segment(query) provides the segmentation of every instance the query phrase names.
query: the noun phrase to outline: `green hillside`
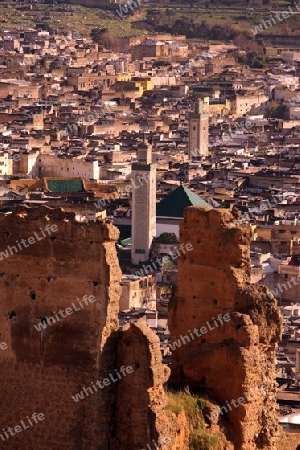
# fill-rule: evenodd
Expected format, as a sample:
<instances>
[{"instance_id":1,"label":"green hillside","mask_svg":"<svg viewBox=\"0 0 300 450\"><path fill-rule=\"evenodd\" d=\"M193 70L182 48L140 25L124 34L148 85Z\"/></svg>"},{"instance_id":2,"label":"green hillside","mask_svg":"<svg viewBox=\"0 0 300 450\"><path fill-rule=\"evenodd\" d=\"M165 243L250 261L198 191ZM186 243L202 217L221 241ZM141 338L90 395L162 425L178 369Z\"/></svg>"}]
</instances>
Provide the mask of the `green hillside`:
<instances>
[{"instance_id":1,"label":"green hillside","mask_svg":"<svg viewBox=\"0 0 300 450\"><path fill-rule=\"evenodd\" d=\"M177 0L167 5L158 5L146 3L142 3L140 8L133 6L119 16L111 4L110 9L102 8L89 8L79 5L38 3L31 6L0 6L0 12L1 16L0 25L1 30L14 28L18 29L28 26L34 27L38 25L47 29L59 32L74 31L78 32L83 36L89 36L93 28L107 29L112 34L118 36L126 36L148 32L161 31L168 31L177 34L186 34L188 38L201 38L229 42L247 36L248 40L254 38L252 28L273 17L273 23L266 31L270 33L297 34L300 22L300 15L289 14L289 17L281 21L276 19L276 12L287 10L290 5L291 11L297 11L296 6L287 2L279 1L275 3L270 0L247 0L243 1L229 0L191 0L184 2Z\"/></svg>"}]
</instances>

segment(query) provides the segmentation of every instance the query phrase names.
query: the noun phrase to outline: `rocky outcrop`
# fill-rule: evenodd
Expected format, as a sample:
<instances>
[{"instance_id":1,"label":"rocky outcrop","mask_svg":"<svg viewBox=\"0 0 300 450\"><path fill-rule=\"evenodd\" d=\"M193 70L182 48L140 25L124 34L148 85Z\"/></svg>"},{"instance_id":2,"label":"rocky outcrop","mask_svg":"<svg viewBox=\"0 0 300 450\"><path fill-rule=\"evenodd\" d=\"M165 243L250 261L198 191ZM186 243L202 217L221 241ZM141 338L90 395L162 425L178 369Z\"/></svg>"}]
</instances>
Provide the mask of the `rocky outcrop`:
<instances>
[{"instance_id":1,"label":"rocky outcrop","mask_svg":"<svg viewBox=\"0 0 300 450\"><path fill-rule=\"evenodd\" d=\"M179 274L178 291L170 306L169 321L172 342L178 348L173 352L171 381L177 384L205 388L221 407L216 414L207 416L207 421L212 424L216 421L224 425L227 431L227 437L234 445L235 450L275 450L278 437L278 420L276 404L275 363L275 344L279 341L281 330L281 317L275 301L265 287L250 284L250 246L251 232L250 227L235 225L232 214L228 211L196 207L186 208L184 219L180 229L180 243L192 244L193 250L180 257L178 268Z\"/></svg>"}]
</instances>

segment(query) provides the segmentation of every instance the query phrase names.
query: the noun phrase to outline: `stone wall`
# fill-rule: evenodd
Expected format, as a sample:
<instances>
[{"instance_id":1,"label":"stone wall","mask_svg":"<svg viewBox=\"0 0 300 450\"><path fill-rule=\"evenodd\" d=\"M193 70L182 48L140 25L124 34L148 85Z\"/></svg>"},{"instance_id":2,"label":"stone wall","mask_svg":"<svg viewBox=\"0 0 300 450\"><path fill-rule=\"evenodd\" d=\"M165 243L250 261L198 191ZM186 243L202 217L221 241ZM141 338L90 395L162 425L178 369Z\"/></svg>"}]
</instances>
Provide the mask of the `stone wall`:
<instances>
[{"instance_id":1,"label":"stone wall","mask_svg":"<svg viewBox=\"0 0 300 450\"><path fill-rule=\"evenodd\" d=\"M275 344L279 341L281 330L281 318L275 300L270 298L265 287L250 284L250 227L234 225L231 213L223 210L191 207L185 210L184 220L180 229L180 243L191 243L194 249L179 258L178 293L170 305L169 322L172 342L179 339L180 344L173 353L171 381L177 384L205 388L223 409L222 413L213 418L207 418L208 422L213 423L215 419L226 427L228 439L234 443L235 450L275 450L278 433L278 420L276 402L275 363ZM206 329L199 330L204 325Z\"/></svg>"},{"instance_id":2,"label":"stone wall","mask_svg":"<svg viewBox=\"0 0 300 450\"><path fill-rule=\"evenodd\" d=\"M15 214L0 215L0 295L1 299L0 328L0 401L3 413L0 420L0 443L5 449L40 450L140 450L148 444L154 450L159 443L163 444L163 450L188 450L188 432L184 414L173 418L165 411L166 397L163 386L167 381L170 371L162 362L159 339L143 322L126 326L119 332L118 319L121 274L115 248L118 230L108 222L79 223L74 220L75 214L43 207L36 209L17 207ZM43 414L44 419L34 423L32 413ZM10 426L14 435L8 434ZM20 431L13 432L18 425Z\"/></svg>"},{"instance_id":3,"label":"stone wall","mask_svg":"<svg viewBox=\"0 0 300 450\"><path fill-rule=\"evenodd\" d=\"M278 450L284 449L285 450L299 450L300 446L300 434L298 433L286 433L282 432L282 436L280 438L280 445L278 446Z\"/></svg>"},{"instance_id":4,"label":"stone wall","mask_svg":"<svg viewBox=\"0 0 300 450\"><path fill-rule=\"evenodd\" d=\"M116 5L117 6L119 5L111 4L106 0L68 0L67 3L73 4L82 5L86 7L98 7L104 9L116 9Z\"/></svg>"},{"instance_id":5,"label":"stone wall","mask_svg":"<svg viewBox=\"0 0 300 450\"><path fill-rule=\"evenodd\" d=\"M115 364L114 353L107 341L119 327L117 318L120 292L119 282L121 275L115 249L115 240L118 236L118 230L110 224L101 222L79 223L74 220L74 214L46 208L32 209L19 208L16 214L0 215L0 252L8 252L0 261L0 325L1 341L7 343L7 349L0 351L0 402L3 413L0 419L0 429L18 426L23 419L25 425L34 412L44 414L45 419L12 436L8 435L4 442L0 431L0 442L6 450L20 448L27 450L85 450L97 448L106 449L110 428L110 390L102 390L92 393L88 391L84 399L76 402L71 397L98 379L102 372ZM73 313L68 312L64 319L58 311L71 307ZM41 320L47 325L41 332L36 329ZM58 231L48 233L45 228L48 224ZM55 313L60 320L47 322L46 317L55 317ZM82 300L85 295L93 301L85 300L87 304ZM29 244L29 238L35 238L35 243ZM17 247L17 253L12 247Z\"/></svg>"},{"instance_id":6,"label":"stone wall","mask_svg":"<svg viewBox=\"0 0 300 450\"><path fill-rule=\"evenodd\" d=\"M200 208L187 208L181 230L181 242L192 244L193 248L179 259L179 287L176 297L171 303L169 320L172 340L185 338L173 355L171 378L167 367L162 364L158 337L142 321L118 329L118 317L121 274L115 248L118 231L108 222L77 223L74 214L43 207L36 209L18 207L14 214L0 215L0 399L3 413L0 419L0 446L8 450L97 450L154 450L160 443L163 450L188 450L189 426L183 411L177 416L167 411L164 384L169 381L182 387L204 388L219 405L228 407L227 413L207 417L208 432L225 431L223 449L236 450L277 450L278 422L275 395L274 350L281 331L280 316L275 302L264 287L250 285L250 229L233 225L231 214L225 211ZM262 390L252 399L230 409L228 405L258 386ZM194 329L207 325L207 321L213 327L200 337L194 335ZM33 413L44 414L44 419L35 424L31 418ZM117 379L117 374L130 365L132 372ZM104 382L105 377L109 382L100 389L96 381ZM221 323L216 320L226 314L228 320ZM22 430L9 434L17 426ZM22 420L27 429L19 426Z\"/></svg>"},{"instance_id":7,"label":"stone wall","mask_svg":"<svg viewBox=\"0 0 300 450\"><path fill-rule=\"evenodd\" d=\"M169 378L169 369L161 364L161 356L158 337L148 327L145 322L140 321L136 324L126 325L123 329L117 347L117 356L118 364L133 367L133 372L127 377L122 379L117 388L116 397L116 409L114 415L114 432L115 442L112 450L139 450L158 441L159 435L156 429L159 425L158 416L164 417L165 395L162 385Z\"/></svg>"},{"instance_id":8,"label":"stone wall","mask_svg":"<svg viewBox=\"0 0 300 450\"><path fill-rule=\"evenodd\" d=\"M113 420L111 450L154 450L158 447L162 450L189 450L189 427L183 410L177 416L166 411L167 397L164 387L169 378L170 370L167 366L162 364L159 338L147 325L145 320L141 319L136 323L124 326L120 334L117 345L117 356L118 366L133 367L133 373L120 381L115 392L115 409L112 414Z\"/></svg>"}]
</instances>

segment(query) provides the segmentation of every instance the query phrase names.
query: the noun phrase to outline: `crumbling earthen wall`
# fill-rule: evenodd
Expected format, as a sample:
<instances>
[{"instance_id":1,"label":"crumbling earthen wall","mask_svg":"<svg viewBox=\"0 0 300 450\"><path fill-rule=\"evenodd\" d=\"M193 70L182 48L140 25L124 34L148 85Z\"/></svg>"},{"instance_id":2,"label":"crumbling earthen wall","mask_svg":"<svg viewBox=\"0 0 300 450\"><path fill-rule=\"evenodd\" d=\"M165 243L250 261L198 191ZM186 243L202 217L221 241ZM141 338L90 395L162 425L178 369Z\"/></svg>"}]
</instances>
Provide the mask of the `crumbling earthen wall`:
<instances>
[{"instance_id":1,"label":"crumbling earthen wall","mask_svg":"<svg viewBox=\"0 0 300 450\"><path fill-rule=\"evenodd\" d=\"M134 369L131 374L121 380L117 387L115 402L116 407L113 416L112 443L111 450L136 450L161 448L165 450L188 450L188 428L183 415L178 418L165 411L167 401L164 385L169 378L170 370L167 366L162 364L159 339L153 331L141 320L135 324L123 326L117 346L117 357L118 365L130 366Z\"/></svg>"},{"instance_id":2,"label":"crumbling earthen wall","mask_svg":"<svg viewBox=\"0 0 300 450\"><path fill-rule=\"evenodd\" d=\"M282 431L282 435L280 437L280 443L278 446L278 450L299 450L300 442L300 434L298 433L286 433Z\"/></svg>"},{"instance_id":3,"label":"crumbling earthen wall","mask_svg":"<svg viewBox=\"0 0 300 450\"><path fill-rule=\"evenodd\" d=\"M7 343L7 349L0 351L0 402L2 410L0 421L0 429L14 428L22 420L28 425L26 417L31 417L34 412L44 414L45 419L4 440L0 436L0 444L4 449L43 450L85 450L97 448L107 449L111 423L110 408L111 393L109 389L101 389L75 402L71 397L98 380L104 366L106 370L115 363L115 353L106 339L117 331L121 274L115 250L115 240L118 236L118 230L110 224L98 222L79 223L74 220L74 214L46 208L32 209L18 208L18 214L0 215L0 252L5 252L9 246L20 244L17 253L13 250L0 261L0 289L1 307L0 322L1 342ZM69 307L73 309L72 313L39 331L34 326L47 317L52 316ZM44 232L47 236L28 245L29 237L41 237L46 225L56 226L57 232ZM78 303L85 296L95 296L95 301L82 304L82 309ZM27 247L21 245L21 239L26 239ZM72 307L73 302L78 310ZM107 350L102 354L105 345Z\"/></svg>"},{"instance_id":4,"label":"crumbling earthen wall","mask_svg":"<svg viewBox=\"0 0 300 450\"><path fill-rule=\"evenodd\" d=\"M176 416L165 410L166 398L163 386L168 380L168 369L162 365L158 338L144 323L136 323L118 330L118 316L121 274L115 248L118 231L108 222L77 223L74 214L48 208L31 209L19 207L14 215L0 216L0 296L1 300L0 329L0 402L3 413L0 420L0 430L12 429L34 413L43 413L46 419L3 440L0 433L0 445L7 449L40 450L128 450L153 449L160 445L163 450L188 450L188 426L183 412ZM192 243L193 249L179 263L179 294L171 306L170 323L173 339L203 325L219 314L230 313L230 321L178 349L173 356L172 382L205 387L221 405L242 396L251 387L263 386L264 391L252 401L233 409L218 422L226 423L229 438L235 445L235 450L275 450L277 427L274 375L274 347L279 335L280 321L275 301L268 299L265 288L250 286L249 230L232 225L231 215L222 211L193 208L187 210L181 232L183 241ZM72 313L37 330L37 326L71 307ZM116 380L99 389L95 382L111 376ZM129 366L134 370L117 380L116 373ZM83 297L95 296L95 301L85 304ZM26 246L20 243L33 237L36 241ZM212 430L220 429L212 418ZM8 251L9 246L18 247L17 251ZM46 229L47 225L54 227L50 233ZM2 350L1 343L8 347Z\"/></svg>"},{"instance_id":5,"label":"crumbling earthen wall","mask_svg":"<svg viewBox=\"0 0 300 450\"><path fill-rule=\"evenodd\" d=\"M178 293L170 306L169 323L172 341L180 339L181 344L173 354L171 379L174 383L205 388L221 406L227 407L227 413L224 407L218 420L226 426L227 436L234 444L236 450L275 450L278 432L278 419L276 403L275 364L275 344L280 339L281 327L280 314L274 299L269 296L265 287L250 285L250 227L242 227L234 224L232 214L223 210L191 207L186 209L180 232L181 243L191 243L194 249L179 259L179 274ZM229 320L213 321L229 313ZM208 331L203 334L198 331L204 325ZM196 327L198 335L193 331ZM212 423L214 418L209 419Z\"/></svg>"}]
</instances>

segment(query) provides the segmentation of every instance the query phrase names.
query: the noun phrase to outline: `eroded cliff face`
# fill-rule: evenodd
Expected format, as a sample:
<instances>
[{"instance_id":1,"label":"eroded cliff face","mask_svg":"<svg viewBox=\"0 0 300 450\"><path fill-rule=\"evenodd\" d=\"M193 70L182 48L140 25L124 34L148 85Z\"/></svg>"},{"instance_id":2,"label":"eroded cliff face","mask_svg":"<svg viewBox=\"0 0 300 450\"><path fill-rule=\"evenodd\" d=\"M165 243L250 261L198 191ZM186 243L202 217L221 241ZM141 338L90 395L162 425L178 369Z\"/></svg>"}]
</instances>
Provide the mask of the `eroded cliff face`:
<instances>
[{"instance_id":1,"label":"eroded cliff face","mask_svg":"<svg viewBox=\"0 0 300 450\"><path fill-rule=\"evenodd\" d=\"M110 391L105 389L92 391L92 382L96 382L103 366L114 365L114 352L106 351L104 357L102 350L107 344L108 337L117 332L121 273L118 263L115 247L118 231L111 224L98 222L79 223L74 220L74 214L48 208L30 209L21 207L16 214L0 215L0 252L7 252L0 262L0 321L1 341L7 343L7 350L0 350L0 402L3 413L0 419L0 429L18 426L22 419L27 426L26 420L35 412L44 414L45 419L19 432L0 439L6 449L37 449L42 450L107 448L110 429ZM84 388L90 387L89 391L76 401L72 397ZM63 318L59 312L71 308L71 313ZM37 326L42 323L46 326L38 331ZM52 316L56 321L46 322ZM101 414L98 405L102 405Z\"/></svg>"},{"instance_id":2,"label":"eroded cliff face","mask_svg":"<svg viewBox=\"0 0 300 450\"><path fill-rule=\"evenodd\" d=\"M275 364L275 344L280 339L281 327L280 313L275 300L268 293L265 287L250 284L250 228L235 225L231 213L221 210L191 207L185 210L184 220L180 229L180 243L191 243L194 248L179 259L178 293L170 305L169 318L171 342L180 339L181 345L173 352L171 381L177 384L205 388L223 409L216 414L207 418L212 425L216 422L225 425L227 437L234 445L235 450L275 450L278 437L278 419L276 403Z\"/></svg>"}]
</instances>

